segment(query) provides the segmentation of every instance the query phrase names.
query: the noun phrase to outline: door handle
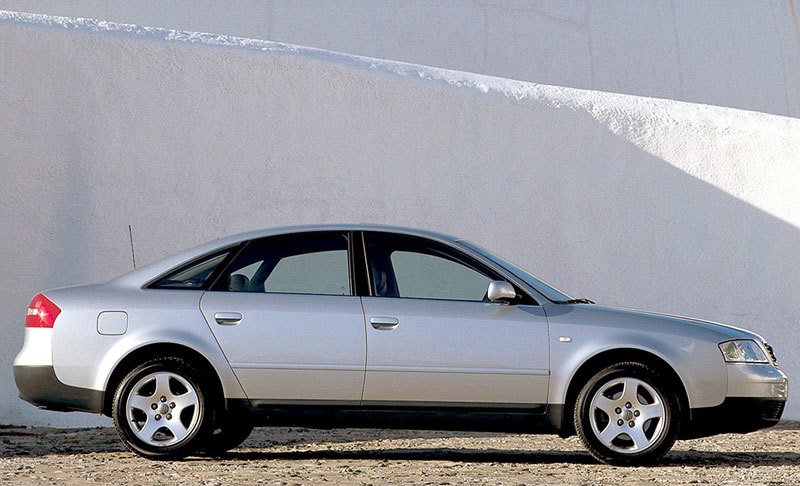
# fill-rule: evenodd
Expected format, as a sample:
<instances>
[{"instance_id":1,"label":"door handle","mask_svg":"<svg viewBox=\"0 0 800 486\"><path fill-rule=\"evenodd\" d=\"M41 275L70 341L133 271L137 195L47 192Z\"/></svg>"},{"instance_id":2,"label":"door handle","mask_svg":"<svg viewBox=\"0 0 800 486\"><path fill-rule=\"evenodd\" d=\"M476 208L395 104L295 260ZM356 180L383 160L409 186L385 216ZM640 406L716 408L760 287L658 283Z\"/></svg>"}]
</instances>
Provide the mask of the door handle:
<instances>
[{"instance_id":1,"label":"door handle","mask_svg":"<svg viewBox=\"0 0 800 486\"><path fill-rule=\"evenodd\" d=\"M378 330L393 330L398 326L399 322L398 318L390 317L370 317L370 323L372 327Z\"/></svg>"},{"instance_id":2,"label":"door handle","mask_svg":"<svg viewBox=\"0 0 800 486\"><path fill-rule=\"evenodd\" d=\"M244 316L240 313L236 312L219 312L214 314L214 317L217 323L221 325L234 325L239 324L242 320Z\"/></svg>"}]
</instances>

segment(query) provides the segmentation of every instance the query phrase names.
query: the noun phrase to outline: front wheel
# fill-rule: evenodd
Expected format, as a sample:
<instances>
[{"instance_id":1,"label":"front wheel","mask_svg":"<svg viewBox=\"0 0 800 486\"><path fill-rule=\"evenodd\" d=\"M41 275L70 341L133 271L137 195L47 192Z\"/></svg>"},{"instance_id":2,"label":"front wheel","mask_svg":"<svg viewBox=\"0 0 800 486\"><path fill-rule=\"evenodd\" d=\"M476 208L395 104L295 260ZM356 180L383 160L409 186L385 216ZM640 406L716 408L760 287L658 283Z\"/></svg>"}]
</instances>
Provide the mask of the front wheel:
<instances>
[{"instance_id":1,"label":"front wheel","mask_svg":"<svg viewBox=\"0 0 800 486\"><path fill-rule=\"evenodd\" d=\"M124 444L135 453L151 459L177 459L193 453L205 441L213 422L214 414L210 407L209 390L200 373L188 362L180 358L166 357L148 361L135 368L122 380L115 393L112 409L115 427Z\"/></svg>"},{"instance_id":2,"label":"front wheel","mask_svg":"<svg viewBox=\"0 0 800 486\"><path fill-rule=\"evenodd\" d=\"M600 371L585 384L578 396L574 418L575 428L582 442L593 457L605 463L616 465L641 465L650 463L660 458L670 450L677 437L680 425L681 409L677 394L659 374L650 366L640 363L631 362L612 365Z\"/></svg>"}]
</instances>

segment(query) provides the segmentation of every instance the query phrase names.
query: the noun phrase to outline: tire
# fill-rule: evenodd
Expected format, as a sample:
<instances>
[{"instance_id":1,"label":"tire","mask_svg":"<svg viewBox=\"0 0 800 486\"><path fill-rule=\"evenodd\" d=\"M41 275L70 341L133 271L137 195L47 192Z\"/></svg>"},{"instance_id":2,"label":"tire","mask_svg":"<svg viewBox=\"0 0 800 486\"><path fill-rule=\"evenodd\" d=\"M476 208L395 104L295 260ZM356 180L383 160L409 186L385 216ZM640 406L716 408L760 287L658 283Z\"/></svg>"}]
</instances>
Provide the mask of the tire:
<instances>
[{"instance_id":1,"label":"tire","mask_svg":"<svg viewBox=\"0 0 800 486\"><path fill-rule=\"evenodd\" d=\"M205 443L199 448L199 453L210 456L220 456L242 444L249 436L253 429L253 425L247 422L235 421L226 417L211 433L206 439Z\"/></svg>"},{"instance_id":2,"label":"tire","mask_svg":"<svg viewBox=\"0 0 800 486\"><path fill-rule=\"evenodd\" d=\"M150 360L134 368L120 383L115 393L112 405L112 414L116 430L126 447L137 454L150 459L180 459L195 452L205 441L211 430L215 413L210 395L212 388L202 379L203 375L188 361L175 357L165 357Z\"/></svg>"},{"instance_id":3,"label":"tire","mask_svg":"<svg viewBox=\"0 0 800 486\"><path fill-rule=\"evenodd\" d=\"M578 396L574 414L574 427L581 441L592 456L602 462L613 465L626 466L637 466L653 463L665 455L673 445L680 430L681 407L677 391L653 368L645 364L636 362L626 362L609 366L595 374L583 387Z\"/></svg>"}]
</instances>

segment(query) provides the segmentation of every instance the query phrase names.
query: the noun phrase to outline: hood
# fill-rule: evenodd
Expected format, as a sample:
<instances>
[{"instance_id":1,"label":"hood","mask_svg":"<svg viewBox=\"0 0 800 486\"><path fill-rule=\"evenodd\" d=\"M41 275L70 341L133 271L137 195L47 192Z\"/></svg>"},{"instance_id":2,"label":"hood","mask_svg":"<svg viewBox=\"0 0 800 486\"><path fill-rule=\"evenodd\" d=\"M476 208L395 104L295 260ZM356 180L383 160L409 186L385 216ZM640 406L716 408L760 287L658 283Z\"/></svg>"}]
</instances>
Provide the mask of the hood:
<instances>
[{"instance_id":1,"label":"hood","mask_svg":"<svg viewBox=\"0 0 800 486\"><path fill-rule=\"evenodd\" d=\"M566 307L581 308L582 311L594 314L598 317L602 316L602 321L612 322L629 321L642 323L647 322L651 325L675 327L676 326L693 328L701 332L717 334L720 341L730 339L751 339L761 342L765 342L761 336L751 331L725 324L700 319L663 313L644 311L630 308L585 304L575 304L567 306L556 305L547 307L548 316L552 311L559 312L552 307Z\"/></svg>"}]
</instances>

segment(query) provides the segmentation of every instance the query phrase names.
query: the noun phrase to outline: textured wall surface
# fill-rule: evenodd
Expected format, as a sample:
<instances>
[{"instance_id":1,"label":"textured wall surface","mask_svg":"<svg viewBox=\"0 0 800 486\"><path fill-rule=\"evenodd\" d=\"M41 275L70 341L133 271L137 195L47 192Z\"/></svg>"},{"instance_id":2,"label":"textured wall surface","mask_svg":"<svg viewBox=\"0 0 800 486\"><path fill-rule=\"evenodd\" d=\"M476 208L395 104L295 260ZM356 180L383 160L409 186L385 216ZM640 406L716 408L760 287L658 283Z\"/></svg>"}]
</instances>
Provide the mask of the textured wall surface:
<instances>
[{"instance_id":1,"label":"textured wall surface","mask_svg":"<svg viewBox=\"0 0 800 486\"><path fill-rule=\"evenodd\" d=\"M427 228L463 236L496 251L573 294L606 303L691 315L751 327L774 343L783 366L794 380L800 379L799 297L800 282L800 119L680 102L539 85L258 41L41 16L0 13L0 195L0 256L0 330L0 423L93 424L91 416L42 412L16 399L10 364L21 343L24 310L31 296L40 289L105 280L132 268L128 228L131 224L139 265L197 243L247 229L292 224L336 222L375 222ZM800 419L800 402L793 393L787 416Z\"/></svg>"},{"instance_id":2,"label":"textured wall surface","mask_svg":"<svg viewBox=\"0 0 800 486\"><path fill-rule=\"evenodd\" d=\"M424 0L326 0L304 1L236 0L224 2L209 0L0 0L0 9L92 18L202 32L211 32L291 43L379 58L398 60L540 83L689 101L800 117L800 6L796 0L667 0L659 2L643 0L606 1L578 0L439 0L435 2Z\"/></svg>"}]
</instances>

